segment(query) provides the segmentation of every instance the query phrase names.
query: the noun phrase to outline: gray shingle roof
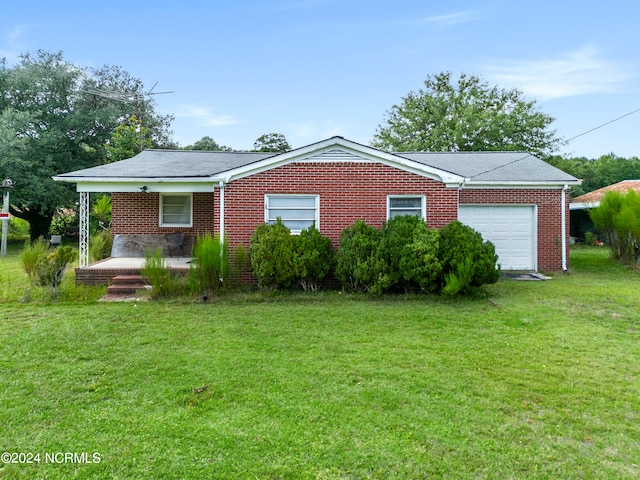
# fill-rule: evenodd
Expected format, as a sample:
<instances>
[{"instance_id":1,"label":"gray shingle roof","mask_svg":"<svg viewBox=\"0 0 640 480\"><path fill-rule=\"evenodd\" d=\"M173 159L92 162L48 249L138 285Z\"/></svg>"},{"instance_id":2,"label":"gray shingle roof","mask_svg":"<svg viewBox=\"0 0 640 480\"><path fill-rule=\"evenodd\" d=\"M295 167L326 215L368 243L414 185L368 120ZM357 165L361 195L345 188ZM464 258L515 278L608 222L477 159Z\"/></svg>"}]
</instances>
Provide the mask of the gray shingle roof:
<instances>
[{"instance_id":1,"label":"gray shingle roof","mask_svg":"<svg viewBox=\"0 0 640 480\"><path fill-rule=\"evenodd\" d=\"M576 178L532 155L526 152L413 152L411 153L397 153L397 155L414 161L456 174L475 181L498 182L575 182Z\"/></svg>"},{"instance_id":2,"label":"gray shingle roof","mask_svg":"<svg viewBox=\"0 0 640 480\"><path fill-rule=\"evenodd\" d=\"M85 179L90 182L102 179L126 179L133 180L137 178L154 179L180 179L213 178L224 175L229 172L273 157L274 166L281 159L293 159L296 154L313 156L316 143L281 155L271 152L230 152L183 150L146 150L132 158L113 163L67 173L54 178L65 181L81 181ZM405 159L427 167L425 171L432 169L450 173L476 183L549 183L560 184L565 182L578 183L576 178L548 164L535 156L525 152L414 152L389 154L381 151L381 155L392 155L388 158ZM341 145L347 145L356 156L359 150L375 156L377 150L337 137L317 143L319 149L335 144L335 148L341 149Z\"/></svg>"},{"instance_id":3,"label":"gray shingle roof","mask_svg":"<svg viewBox=\"0 0 640 480\"><path fill-rule=\"evenodd\" d=\"M67 173L57 176L61 178L70 177L77 177L92 178L97 177L120 178L163 178L206 177L215 176L226 171L258 161L276 155L272 152L227 152L192 150L162 150L148 149L131 158L116 162Z\"/></svg>"}]
</instances>

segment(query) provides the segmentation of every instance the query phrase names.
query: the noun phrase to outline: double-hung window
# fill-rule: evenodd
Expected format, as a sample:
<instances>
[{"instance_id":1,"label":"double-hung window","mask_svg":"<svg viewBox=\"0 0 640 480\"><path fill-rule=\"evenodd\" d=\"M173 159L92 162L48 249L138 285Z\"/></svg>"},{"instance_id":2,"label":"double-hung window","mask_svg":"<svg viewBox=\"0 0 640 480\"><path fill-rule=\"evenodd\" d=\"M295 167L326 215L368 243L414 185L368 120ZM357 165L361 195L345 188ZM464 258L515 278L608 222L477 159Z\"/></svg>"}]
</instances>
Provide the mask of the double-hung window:
<instances>
[{"instance_id":1,"label":"double-hung window","mask_svg":"<svg viewBox=\"0 0 640 480\"><path fill-rule=\"evenodd\" d=\"M192 227L192 194L160 194L160 227Z\"/></svg>"},{"instance_id":2,"label":"double-hung window","mask_svg":"<svg viewBox=\"0 0 640 480\"><path fill-rule=\"evenodd\" d=\"M308 228L315 223L315 227L319 229L319 195L281 195L271 194L265 196L265 223L275 224L279 217L283 224L289 228L293 234L298 234L303 230Z\"/></svg>"},{"instance_id":3,"label":"double-hung window","mask_svg":"<svg viewBox=\"0 0 640 480\"><path fill-rule=\"evenodd\" d=\"M426 215L426 201L424 195L389 195L387 198L387 219L389 220L397 216L412 215L417 216L422 219L425 219Z\"/></svg>"}]
</instances>

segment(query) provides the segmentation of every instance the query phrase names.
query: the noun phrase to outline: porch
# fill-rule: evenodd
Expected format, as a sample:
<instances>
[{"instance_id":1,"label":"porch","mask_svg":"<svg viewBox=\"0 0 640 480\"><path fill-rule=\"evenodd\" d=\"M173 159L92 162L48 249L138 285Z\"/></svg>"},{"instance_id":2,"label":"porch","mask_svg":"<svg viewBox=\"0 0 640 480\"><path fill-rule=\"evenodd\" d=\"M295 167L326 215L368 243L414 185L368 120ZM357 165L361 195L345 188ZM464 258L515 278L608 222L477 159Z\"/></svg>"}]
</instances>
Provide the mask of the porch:
<instances>
[{"instance_id":1,"label":"porch","mask_svg":"<svg viewBox=\"0 0 640 480\"><path fill-rule=\"evenodd\" d=\"M122 275L131 276L140 275L146 259L142 257L109 257L87 266L75 269L75 275L76 285L110 285L114 277ZM165 257L164 260L165 265L170 268L186 275L189 271L192 257Z\"/></svg>"}]
</instances>

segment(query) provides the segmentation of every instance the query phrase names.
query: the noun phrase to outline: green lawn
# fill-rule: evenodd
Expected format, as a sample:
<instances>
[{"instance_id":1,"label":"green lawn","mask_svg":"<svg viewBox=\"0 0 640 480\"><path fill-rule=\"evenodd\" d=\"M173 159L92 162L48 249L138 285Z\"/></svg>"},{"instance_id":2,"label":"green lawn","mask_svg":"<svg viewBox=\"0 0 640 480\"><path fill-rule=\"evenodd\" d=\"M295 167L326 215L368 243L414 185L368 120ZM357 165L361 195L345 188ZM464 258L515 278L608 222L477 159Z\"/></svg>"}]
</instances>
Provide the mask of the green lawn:
<instances>
[{"instance_id":1,"label":"green lawn","mask_svg":"<svg viewBox=\"0 0 640 480\"><path fill-rule=\"evenodd\" d=\"M640 274L609 262L603 249L572 250L572 273L544 282L499 281L475 297L450 300L431 296L364 298L326 292L316 295L275 296L252 293L239 294L205 304L172 302L98 303L99 291L66 288L56 304L40 298L37 290L25 295L26 279L22 278L15 252L0 262L0 451L40 454L40 464L0 464L0 478L221 479L359 479L488 478L619 479L640 477ZM66 452L78 454L64 461Z\"/></svg>"}]
</instances>

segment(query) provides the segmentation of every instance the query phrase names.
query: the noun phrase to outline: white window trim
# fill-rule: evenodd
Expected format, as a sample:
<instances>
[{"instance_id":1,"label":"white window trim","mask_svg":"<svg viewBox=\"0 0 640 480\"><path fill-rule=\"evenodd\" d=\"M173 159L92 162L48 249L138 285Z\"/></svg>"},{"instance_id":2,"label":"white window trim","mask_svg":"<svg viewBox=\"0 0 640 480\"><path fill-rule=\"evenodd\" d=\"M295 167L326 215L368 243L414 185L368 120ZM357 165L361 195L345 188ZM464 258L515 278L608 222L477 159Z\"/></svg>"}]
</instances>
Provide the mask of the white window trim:
<instances>
[{"instance_id":1,"label":"white window trim","mask_svg":"<svg viewBox=\"0 0 640 480\"><path fill-rule=\"evenodd\" d=\"M392 195L387 195L387 222L390 218L391 210L391 200L398 198L420 198L421 202L420 219L425 220L426 218L426 196L418 194L396 194Z\"/></svg>"},{"instance_id":2,"label":"white window trim","mask_svg":"<svg viewBox=\"0 0 640 480\"><path fill-rule=\"evenodd\" d=\"M264 219L266 224L270 221L269 216L269 198L297 197L298 198L315 198L315 217L314 221L316 230L320 230L320 215L319 194L265 194L264 201ZM298 235L300 234L302 230L296 230L290 229L291 234Z\"/></svg>"},{"instance_id":3,"label":"white window trim","mask_svg":"<svg viewBox=\"0 0 640 480\"><path fill-rule=\"evenodd\" d=\"M160 193L159 210L159 227L174 227L191 228L193 225L193 193ZM188 196L190 200L189 222L188 224L174 223L163 223L163 211L164 199L167 197L184 197Z\"/></svg>"}]
</instances>

